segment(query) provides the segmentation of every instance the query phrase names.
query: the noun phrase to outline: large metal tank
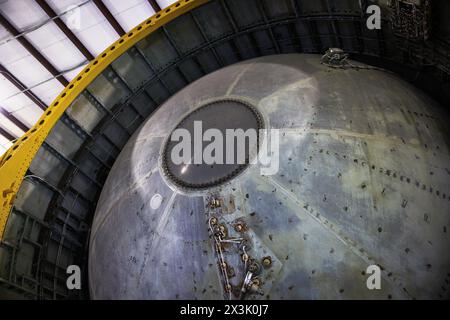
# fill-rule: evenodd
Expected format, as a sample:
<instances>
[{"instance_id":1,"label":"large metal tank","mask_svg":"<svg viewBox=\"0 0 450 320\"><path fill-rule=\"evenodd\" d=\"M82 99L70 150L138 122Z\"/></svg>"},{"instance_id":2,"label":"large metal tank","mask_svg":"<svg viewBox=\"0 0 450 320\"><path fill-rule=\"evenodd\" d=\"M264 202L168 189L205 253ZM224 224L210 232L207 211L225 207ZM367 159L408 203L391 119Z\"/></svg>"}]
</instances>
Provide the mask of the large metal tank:
<instances>
[{"instance_id":1,"label":"large metal tank","mask_svg":"<svg viewBox=\"0 0 450 320\"><path fill-rule=\"evenodd\" d=\"M450 279L450 239L448 231L450 216L450 167L447 125L449 116L428 97L391 73L355 63L359 68L331 68L320 63L321 56L292 54L265 57L239 63L213 73L188 86L161 106L137 131L123 150L110 173L98 203L90 237L89 274L91 297L95 299L125 298L154 299L370 299L449 298L445 283ZM174 128L188 124L197 117L211 120L210 125L232 125L242 120L243 126L279 129L279 169L275 174L263 176L258 164L240 168L201 168L185 182L178 167L166 162L167 139ZM381 289L368 290L366 270L372 264L381 268Z\"/></svg>"}]
</instances>

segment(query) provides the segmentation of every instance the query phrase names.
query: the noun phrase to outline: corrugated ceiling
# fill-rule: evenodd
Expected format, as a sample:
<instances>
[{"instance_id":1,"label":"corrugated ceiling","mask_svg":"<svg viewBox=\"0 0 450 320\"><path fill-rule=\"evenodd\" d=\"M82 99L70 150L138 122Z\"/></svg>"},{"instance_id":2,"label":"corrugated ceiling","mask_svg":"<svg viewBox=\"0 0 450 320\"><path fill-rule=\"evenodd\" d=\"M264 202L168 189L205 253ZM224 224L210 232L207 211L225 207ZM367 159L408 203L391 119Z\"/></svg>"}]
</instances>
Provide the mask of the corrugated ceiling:
<instances>
[{"instance_id":1,"label":"corrugated ceiling","mask_svg":"<svg viewBox=\"0 0 450 320\"><path fill-rule=\"evenodd\" d=\"M69 81L77 75L88 61L82 53L64 33L35 0L0 0L0 12L19 32L28 41ZM69 28L93 56L97 56L108 46L117 39L119 35L93 0L47 0L45 1ZM0 64L48 106L63 88L63 86L4 26L0 24ZM11 139L20 137L24 132L17 123L18 121L30 128L35 123L43 111L30 97L16 87L7 76L0 71L0 106L3 110L0 114L0 156L11 146ZM155 1L141 0L102 0L103 3L124 30L128 31L145 19L154 14ZM157 0L156 4L163 8L177 1L171 0Z\"/></svg>"}]
</instances>

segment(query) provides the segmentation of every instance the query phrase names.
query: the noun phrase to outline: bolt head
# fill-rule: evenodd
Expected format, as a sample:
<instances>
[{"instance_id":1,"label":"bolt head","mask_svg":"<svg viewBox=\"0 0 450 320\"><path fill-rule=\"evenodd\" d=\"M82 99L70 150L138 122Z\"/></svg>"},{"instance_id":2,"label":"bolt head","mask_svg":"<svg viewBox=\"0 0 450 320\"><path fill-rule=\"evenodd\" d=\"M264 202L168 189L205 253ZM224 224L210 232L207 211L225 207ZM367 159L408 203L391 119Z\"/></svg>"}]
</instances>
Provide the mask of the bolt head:
<instances>
[{"instance_id":1,"label":"bolt head","mask_svg":"<svg viewBox=\"0 0 450 320\"><path fill-rule=\"evenodd\" d=\"M262 259L262 263L265 268L266 266L266 268L271 266L272 265L272 261L270 257L265 257Z\"/></svg>"}]
</instances>

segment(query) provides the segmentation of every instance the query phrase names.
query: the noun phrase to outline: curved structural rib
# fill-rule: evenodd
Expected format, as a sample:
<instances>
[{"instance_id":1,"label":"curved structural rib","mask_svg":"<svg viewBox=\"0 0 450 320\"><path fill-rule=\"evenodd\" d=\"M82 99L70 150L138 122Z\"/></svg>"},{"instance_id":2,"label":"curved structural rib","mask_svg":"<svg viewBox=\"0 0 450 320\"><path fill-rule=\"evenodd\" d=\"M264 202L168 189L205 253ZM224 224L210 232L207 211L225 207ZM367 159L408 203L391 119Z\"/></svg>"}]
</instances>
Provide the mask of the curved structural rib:
<instances>
[{"instance_id":1,"label":"curved structural rib","mask_svg":"<svg viewBox=\"0 0 450 320\"><path fill-rule=\"evenodd\" d=\"M139 41L169 22L186 12L209 1L210 0L183 0L176 3L143 22L107 48L101 55L84 68L82 72L74 79L69 84L46 110L35 126L16 142L2 157L0 161L0 189L1 193L0 220L0 238L3 234L7 221L13 203L21 183L32 160L51 130L66 110L74 100L90 83L116 59Z\"/></svg>"}]
</instances>

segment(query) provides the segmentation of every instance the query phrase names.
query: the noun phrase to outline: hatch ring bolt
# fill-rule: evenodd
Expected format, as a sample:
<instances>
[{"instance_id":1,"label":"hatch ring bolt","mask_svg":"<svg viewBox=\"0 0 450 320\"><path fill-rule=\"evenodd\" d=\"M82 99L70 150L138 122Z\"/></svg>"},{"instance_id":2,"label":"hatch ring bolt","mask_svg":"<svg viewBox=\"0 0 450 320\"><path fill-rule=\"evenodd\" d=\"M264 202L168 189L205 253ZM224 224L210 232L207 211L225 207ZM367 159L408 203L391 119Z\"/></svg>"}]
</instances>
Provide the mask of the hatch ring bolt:
<instances>
[{"instance_id":1,"label":"hatch ring bolt","mask_svg":"<svg viewBox=\"0 0 450 320\"><path fill-rule=\"evenodd\" d=\"M239 220L234 221L233 226L234 224L234 230L239 233L243 233L247 231L248 229L246 222L242 219L237 219Z\"/></svg>"},{"instance_id":2,"label":"hatch ring bolt","mask_svg":"<svg viewBox=\"0 0 450 320\"><path fill-rule=\"evenodd\" d=\"M263 257L262 262L263 267L266 268L266 269L271 267L272 265L272 260L270 256L266 256L268 257Z\"/></svg>"},{"instance_id":3,"label":"hatch ring bolt","mask_svg":"<svg viewBox=\"0 0 450 320\"><path fill-rule=\"evenodd\" d=\"M248 267L248 271L256 275L260 274L261 268L259 264L259 263L254 260L252 260L249 265Z\"/></svg>"},{"instance_id":4,"label":"hatch ring bolt","mask_svg":"<svg viewBox=\"0 0 450 320\"><path fill-rule=\"evenodd\" d=\"M210 219L210 223L212 226L216 225L218 221L216 217L211 217Z\"/></svg>"},{"instance_id":5,"label":"hatch ring bolt","mask_svg":"<svg viewBox=\"0 0 450 320\"><path fill-rule=\"evenodd\" d=\"M255 293L260 295L264 295L264 293L261 289L261 282L259 278L255 277L253 277L247 285L246 287L246 291L247 291L250 293Z\"/></svg>"}]
</instances>

